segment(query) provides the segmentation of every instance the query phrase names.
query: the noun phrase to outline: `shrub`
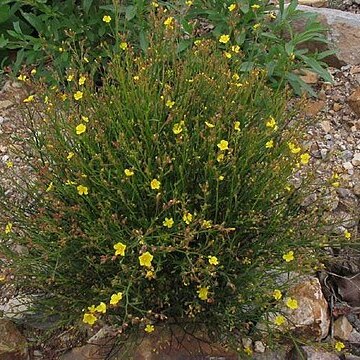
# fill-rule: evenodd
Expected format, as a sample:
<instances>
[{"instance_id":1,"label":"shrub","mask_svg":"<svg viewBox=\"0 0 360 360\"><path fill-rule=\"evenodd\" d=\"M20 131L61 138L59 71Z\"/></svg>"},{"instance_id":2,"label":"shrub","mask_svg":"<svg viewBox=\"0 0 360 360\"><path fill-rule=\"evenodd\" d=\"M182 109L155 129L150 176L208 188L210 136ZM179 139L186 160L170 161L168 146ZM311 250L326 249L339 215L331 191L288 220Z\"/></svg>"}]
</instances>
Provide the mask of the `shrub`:
<instances>
[{"instance_id":1,"label":"shrub","mask_svg":"<svg viewBox=\"0 0 360 360\"><path fill-rule=\"evenodd\" d=\"M158 322L167 319L177 319L205 325L208 329L229 336L236 331L246 332L268 313L278 311L279 293L286 291L286 284L279 284L279 276L290 271L307 272L319 265L322 254L313 252L322 246L321 223L316 213L304 212L298 204L306 191L307 176L303 175L303 187L295 188L290 182L292 174L309 161L309 155L301 146L301 125L296 122L290 126L292 114L286 111L287 94L282 90L274 90L267 87L264 71L255 69L248 75L240 75L232 69L234 59L225 58L212 40L205 40L177 55L178 38L169 18L155 21L154 32L147 55L134 51L130 43L124 43L104 73L102 88L95 92L91 78L79 72L64 92L54 88L45 94L40 90L23 101L28 117L23 157L32 169L32 175L20 179L15 176L15 166L8 166L7 175L14 180L19 192L17 199L9 200L3 188L2 217L5 240L1 249L12 261L8 266L15 275L19 286L39 293L33 309L44 315L59 314L62 323L71 324L84 322L95 326L104 322L151 332ZM22 244L28 251L18 256L12 244Z\"/></svg>"}]
</instances>

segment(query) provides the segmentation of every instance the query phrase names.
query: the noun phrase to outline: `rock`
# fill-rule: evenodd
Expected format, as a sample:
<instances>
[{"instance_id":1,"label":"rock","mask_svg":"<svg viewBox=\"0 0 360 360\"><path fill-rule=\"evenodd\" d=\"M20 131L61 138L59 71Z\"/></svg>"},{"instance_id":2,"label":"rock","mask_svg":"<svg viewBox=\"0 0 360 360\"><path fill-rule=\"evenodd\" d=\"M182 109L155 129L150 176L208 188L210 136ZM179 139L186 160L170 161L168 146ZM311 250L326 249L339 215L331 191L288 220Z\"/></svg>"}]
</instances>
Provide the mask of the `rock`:
<instances>
[{"instance_id":1,"label":"rock","mask_svg":"<svg viewBox=\"0 0 360 360\"><path fill-rule=\"evenodd\" d=\"M348 338L348 341L352 343L360 344L360 333L354 329L353 329Z\"/></svg>"},{"instance_id":2,"label":"rock","mask_svg":"<svg viewBox=\"0 0 360 360\"><path fill-rule=\"evenodd\" d=\"M360 273L352 276L346 277L341 277L339 276L335 278L336 283L338 290L339 295L341 296L342 300L346 302L351 306L356 307L360 307Z\"/></svg>"},{"instance_id":3,"label":"rock","mask_svg":"<svg viewBox=\"0 0 360 360\"><path fill-rule=\"evenodd\" d=\"M167 325L163 326L157 326L154 332L150 334L144 334L143 338L129 339L129 349L122 347L118 353L113 359L116 360L127 360L131 359L142 360L174 360L197 359L230 360L235 360L239 358L237 353L231 352L220 345L211 341L205 333L199 331L191 335L194 331L189 329L187 333L181 326Z\"/></svg>"},{"instance_id":4,"label":"rock","mask_svg":"<svg viewBox=\"0 0 360 360\"><path fill-rule=\"evenodd\" d=\"M353 158L352 161L351 161L354 166L360 166L360 153L355 153Z\"/></svg>"},{"instance_id":5,"label":"rock","mask_svg":"<svg viewBox=\"0 0 360 360\"><path fill-rule=\"evenodd\" d=\"M25 338L11 321L4 319L0 319L0 360L25 360L29 359L28 348L27 342Z\"/></svg>"},{"instance_id":6,"label":"rock","mask_svg":"<svg viewBox=\"0 0 360 360\"><path fill-rule=\"evenodd\" d=\"M301 346L300 351L297 349L295 347L291 354L291 360L339 360L340 358L335 354L318 349L315 348L310 346Z\"/></svg>"},{"instance_id":7,"label":"rock","mask_svg":"<svg viewBox=\"0 0 360 360\"><path fill-rule=\"evenodd\" d=\"M260 353L264 353L266 349L266 348L263 342L261 341L255 341L254 344L254 351Z\"/></svg>"},{"instance_id":8,"label":"rock","mask_svg":"<svg viewBox=\"0 0 360 360\"><path fill-rule=\"evenodd\" d=\"M327 37L330 43L330 47L337 52L333 55L325 59L331 66L340 67L345 64L357 65L360 64L360 15L338 10L326 8L317 8L304 5L299 5L296 9L317 15L318 21L324 25L328 30ZM308 43L302 45L311 50L324 50L324 44L312 42L314 43ZM298 22L295 26L295 31L304 31L304 22Z\"/></svg>"},{"instance_id":9,"label":"rock","mask_svg":"<svg viewBox=\"0 0 360 360\"><path fill-rule=\"evenodd\" d=\"M328 1L326 0L300 0L297 2L301 5L303 5L310 6L319 8L323 7L327 7L328 3Z\"/></svg>"},{"instance_id":10,"label":"rock","mask_svg":"<svg viewBox=\"0 0 360 360\"><path fill-rule=\"evenodd\" d=\"M5 109L6 109L12 106L14 104L11 101L7 100L1 100L0 103L0 110Z\"/></svg>"},{"instance_id":11,"label":"rock","mask_svg":"<svg viewBox=\"0 0 360 360\"><path fill-rule=\"evenodd\" d=\"M325 107L326 103L324 100L319 100L317 101L309 101L305 107L304 110L305 115L308 116L314 116L317 114Z\"/></svg>"},{"instance_id":12,"label":"rock","mask_svg":"<svg viewBox=\"0 0 360 360\"><path fill-rule=\"evenodd\" d=\"M116 338L116 333L114 329L110 327L104 327L89 339L87 344L83 346L74 348L69 351L60 357L60 360L103 360L108 359L110 355L114 349L114 345Z\"/></svg>"},{"instance_id":13,"label":"rock","mask_svg":"<svg viewBox=\"0 0 360 360\"><path fill-rule=\"evenodd\" d=\"M333 333L334 337L338 338L338 339L347 341L353 329L353 327L345 316L341 316L334 322L333 329Z\"/></svg>"},{"instance_id":14,"label":"rock","mask_svg":"<svg viewBox=\"0 0 360 360\"><path fill-rule=\"evenodd\" d=\"M24 295L18 295L18 296L10 299L6 304L2 305L0 305L0 312L2 312L4 317L11 319L21 320L22 319L27 315L30 313L29 309L33 302L33 300L31 297Z\"/></svg>"},{"instance_id":15,"label":"rock","mask_svg":"<svg viewBox=\"0 0 360 360\"><path fill-rule=\"evenodd\" d=\"M318 279L309 275L306 279L295 285L289 290L289 296L290 296L298 301L298 308L294 310L284 309L287 314L290 323L292 323L295 334L306 336L307 339L320 340L326 337L329 331L330 319L327 301L326 301L322 292L321 285Z\"/></svg>"},{"instance_id":16,"label":"rock","mask_svg":"<svg viewBox=\"0 0 360 360\"><path fill-rule=\"evenodd\" d=\"M347 101L349 105L353 111L357 116L360 116L360 87L356 89L347 100Z\"/></svg>"},{"instance_id":17,"label":"rock","mask_svg":"<svg viewBox=\"0 0 360 360\"><path fill-rule=\"evenodd\" d=\"M333 110L336 112L342 109L342 105L338 103L334 103L333 106Z\"/></svg>"},{"instance_id":18,"label":"rock","mask_svg":"<svg viewBox=\"0 0 360 360\"><path fill-rule=\"evenodd\" d=\"M342 164L345 170L352 170L353 168L353 167L352 163L348 161L349 162L346 162Z\"/></svg>"},{"instance_id":19,"label":"rock","mask_svg":"<svg viewBox=\"0 0 360 360\"><path fill-rule=\"evenodd\" d=\"M330 121L326 120L322 121L320 125L324 131L324 132L328 133L331 132L332 128Z\"/></svg>"}]
</instances>

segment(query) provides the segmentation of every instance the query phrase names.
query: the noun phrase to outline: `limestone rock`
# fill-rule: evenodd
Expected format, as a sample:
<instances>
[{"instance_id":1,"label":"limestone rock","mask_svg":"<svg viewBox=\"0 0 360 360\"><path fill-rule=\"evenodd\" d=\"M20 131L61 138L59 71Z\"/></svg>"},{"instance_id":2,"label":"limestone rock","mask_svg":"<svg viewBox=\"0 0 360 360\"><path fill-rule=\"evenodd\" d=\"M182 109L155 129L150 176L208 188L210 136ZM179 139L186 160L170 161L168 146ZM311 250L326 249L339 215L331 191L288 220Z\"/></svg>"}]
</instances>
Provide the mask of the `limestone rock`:
<instances>
[{"instance_id":1,"label":"limestone rock","mask_svg":"<svg viewBox=\"0 0 360 360\"><path fill-rule=\"evenodd\" d=\"M323 294L319 280L316 278L310 276L293 286L289 291L289 296L290 296L298 301L298 308L294 310L285 309L288 313L289 322L294 324L294 333L308 337L306 339L320 340L326 337L329 331L330 319L327 302Z\"/></svg>"},{"instance_id":2,"label":"limestone rock","mask_svg":"<svg viewBox=\"0 0 360 360\"><path fill-rule=\"evenodd\" d=\"M0 319L0 360L25 360L29 359L27 342L25 338L11 321L4 319Z\"/></svg>"},{"instance_id":3,"label":"limestone rock","mask_svg":"<svg viewBox=\"0 0 360 360\"><path fill-rule=\"evenodd\" d=\"M353 329L353 327L345 316L341 316L334 322L333 333L334 337L338 338L338 339L347 341Z\"/></svg>"},{"instance_id":4,"label":"limestone rock","mask_svg":"<svg viewBox=\"0 0 360 360\"><path fill-rule=\"evenodd\" d=\"M353 112L359 116L360 116L360 88L357 88L351 95L347 100L347 101Z\"/></svg>"},{"instance_id":5,"label":"limestone rock","mask_svg":"<svg viewBox=\"0 0 360 360\"><path fill-rule=\"evenodd\" d=\"M327 36L331 46L336 52L331 58L324 59L332 66L339 67L346 64L355 65L360 64L360 15L334 9L324 8L319 8L303 5L299 5L296 9L318 15L317 18L328 30ZM324 50L324 44L316 43L305 43L304 47L314 50ZM296 31L303 31L304 27L304 23L298 22L295 26Z\"/></svg>"}]
</instances>

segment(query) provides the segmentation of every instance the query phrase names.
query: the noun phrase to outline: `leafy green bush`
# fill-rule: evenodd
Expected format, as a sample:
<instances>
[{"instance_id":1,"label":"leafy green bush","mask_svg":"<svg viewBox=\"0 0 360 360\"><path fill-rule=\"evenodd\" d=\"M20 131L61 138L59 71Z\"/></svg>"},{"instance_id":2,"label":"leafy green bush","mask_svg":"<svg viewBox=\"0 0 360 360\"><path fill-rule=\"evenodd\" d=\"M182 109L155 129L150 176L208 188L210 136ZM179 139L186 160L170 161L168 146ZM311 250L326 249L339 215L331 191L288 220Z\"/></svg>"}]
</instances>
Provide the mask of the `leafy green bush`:
<instances>
[{"instance_id":1,"label":"leafy green bush","mask_svg":"<svg viewBox=\"0 0 360 360\"><path fill-rule=\"evenodd\" d=\"M168 18L156 21L147 55L139 54L127 43L122 44L123 50L112 59L103 78L103 87L96 93L90 77L78 72L64 93L55 88L44 94L41 89L24 100L28 118L23 157L33 170L31 176L16 177L16 166L10 165L6 173L19 190L17 199L10 200L3 189L1 218L6 237L0 248L12 261L9 267L19 286L39 292L34 309L42 314L60 314L62 322L75 324L81 321L95 326L104 322L147 332L152 332L159 322L169 319L205 324L207 328L229 335L237 331L246 332L268 313L277 311L287 284L279 284L279 276L290 271L305 272L320 264L321 252L315 254L314 250L322 247L321 222L314 213L304 212L299 204L306 191L307 177L303 175L304 186L297 189L289 182L292 174L309 161L310 156L301 148L300 123L290 124L291 115L286 110L286 92L268 88L264 71L255 69L248 75L239 75L233 68L234 63L217 50L217 42L205 40L177 55L177 35ZM13 244L22 244L27 250L20 255L13 251ZM288 306L295 309L294 301L287 299Z\"/></svg>"},{"instance_id":2,"label":"leafy green bush","mask_svg":"<svg viewBox=\"0 0 360 360\"><path fill-rule=\"evenodd\" d=\"M232 40L232 49L225 42L219 43L226 57L241 53L242 61L238 68L238 72L248 72L256 68L264 68L273 87L278 87L289 83L298 94L304 91L314 94L311 88L293 71L308 68L322 76L327 82L332 80L325 68L325 64L321 60L331 52L311 53L298 47L307 41L326 42L322 26L311 15L302 13L296 9L297 1L293 0L287 8L282 0L278 10L268 2L259 2L251 0L234 1L200 0L188 1L148 2L144 0L117 2L101 0L89 1L48 1L44 0L22 1L7 0L0 7L0 25L8 29L0 36L0 48L17 50L17 59L13 67L14 73L18 74L21 64L36 65L40 70L38 75L48 75L43 66L51 62L61 76L70 68L82 67L82 71L106 66L112 55L109 51L119 38L119 32L136 46L146 53L149 41L149 18L154 11L160 13L166 11L172 14L182 34L177 50L181 52L203 37L214 36L217 40L223 35L229 35ZM294 22L299 19L306 20L305 30L300 33L294 30ZM212 29L208 35L206 29ZM9 16L1 16L7 12Z\"/></svg>"}]
</instances>

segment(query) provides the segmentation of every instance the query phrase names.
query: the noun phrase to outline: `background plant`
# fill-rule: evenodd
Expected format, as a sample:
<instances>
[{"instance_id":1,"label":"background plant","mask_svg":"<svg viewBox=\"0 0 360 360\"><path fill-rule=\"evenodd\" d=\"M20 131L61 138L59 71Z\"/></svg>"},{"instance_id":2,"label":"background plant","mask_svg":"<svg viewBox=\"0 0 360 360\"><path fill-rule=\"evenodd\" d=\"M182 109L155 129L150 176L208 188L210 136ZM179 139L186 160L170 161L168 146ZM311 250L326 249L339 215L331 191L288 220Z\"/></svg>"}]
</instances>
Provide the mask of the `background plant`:
<instances>
[{"instance_id":1,"label":"background plant","mask_svg":"<svg viewBox=\"0 0 360 360\"><path fill-rule=\"evenodd\" d=\"M292 271L307 272L318 266L323 254L320 249L332 241L321 233L321 208L305 213L299 204L306 191L306 175L299 190L290 183L291 175L309 161L310 156L301 146L301 124L290 125L291 114L286 111L287 96L283 90L268 88L265 70L255 69L245 76L236 71L242 60L229 59L217 50L217 41L204 40L185 50L182 57L175 52L180 40L176 26L169 26L168 18L156 19L147 55L136 52L129 43L116 53L104 74L102 88L95 92L92 78L88 75L81 81L82 71L76 72L64 91L53 87L47 93L40 90L23 101L28 115L28 135L22 155L33 170L33 177L17 175L14 166L8 166L7 174L18 190L18 199L9 199L5 188L2 192L2 220L5 240L1 245L2 252L13 262L6 265L21 287L39 293L33 309L43 315L58 314L61 318L57 325L84 322L92 326L104 322L151 332L160 320L175 319L204 325L219 334L255 331L254 325L264 319L265 314L280 311L278 306L283 300L275 290L285 295L287 285L279 282L279 275ZM13 249L13 244L22 244L28 251L18 255Z\"/></svg>"},{"instance_id":2,"label":"background plant","mask_svg":"<svg viewBox=\"0 0 360 360\"><path fill-rule=\"evenodd\" d=\"M212 36L218 39L222 34L231 35L233 50L223 43L218 44L225 52L225 56L232 56L234 50L243 56L239 72L247 72L259 67L266 70L268 79L274 88L289 83L297 94L306 91L314 95L312 89L300 79L296 70L308 68L317 73L326 81L331 81L330 75L324 69L326 65L321 60L332 52L312 53L298 46L310 41L326 42L324 28L316 21L312 15L303 13L296 9L297 1L293 0L289 6L284 7L284 1L279 1L279 9L265 1L260 2L251 0L233 1L196 0L192 1L124 1L120 3L107 0L59 1L34 0L22 1L5 0L0 7L0 22L3 32L0 38L0 48L4 48L1 63L6 64L7 49L16 50L16 60L12 67L16 75L23 64L40 67L39 75L50 75L42 70L45 65L51 63L61 77L71 67L83 67L83 71L106 66L111 56L108 51L119 37L114 35L119 32L136 46L146 52L148 47L149 17L152 12L161 12L165 9L171 13L181 26L182 38L176 51L181 52L200 38ZM303 31L295 30L294 24L300 20L307 22ZM111 16L112 20L109 24L102 20L104 15Z\"/></svg>"}]
</instances>

